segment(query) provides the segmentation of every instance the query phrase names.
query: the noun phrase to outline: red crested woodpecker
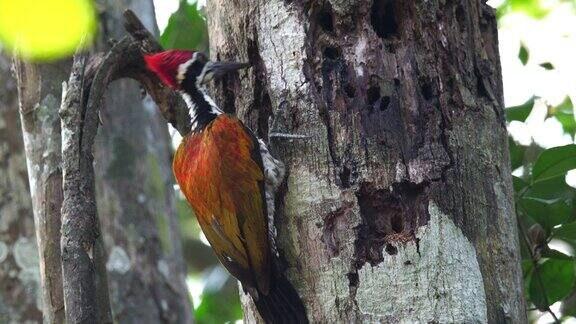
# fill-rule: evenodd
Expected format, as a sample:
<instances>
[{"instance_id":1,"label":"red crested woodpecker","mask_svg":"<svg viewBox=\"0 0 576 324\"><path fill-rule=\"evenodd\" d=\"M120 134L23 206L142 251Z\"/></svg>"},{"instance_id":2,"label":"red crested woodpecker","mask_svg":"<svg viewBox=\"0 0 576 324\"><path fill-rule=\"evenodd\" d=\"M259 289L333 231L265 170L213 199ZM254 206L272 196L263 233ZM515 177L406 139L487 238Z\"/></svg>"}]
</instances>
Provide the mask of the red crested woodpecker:
<instances>
[{"instance_id":1,"label":"red crested woodpecker","mask_svg":"<svg viewBox=\"0 0 576 324\"><path fill-rule=\"evenodd\" d=\"M240 281L244 289L251 295L260 314L267 323L308 323L305 309L298 294L286 277L276 269L274 262L274 228L272 223L274 212L274 193L284 177L284 164L270 154L266 144L260 140L236 117L223 113L203 88L204 84L215 77L249 66L243 63L211 62L202 52L171 50L144 57L147 65L166 85L180 92L189 108L192 125L190 134L185 136L175 155L173 169L177 182L193 210L204 233L220 261L232 275Z\"/></svg>"}]
</instances>

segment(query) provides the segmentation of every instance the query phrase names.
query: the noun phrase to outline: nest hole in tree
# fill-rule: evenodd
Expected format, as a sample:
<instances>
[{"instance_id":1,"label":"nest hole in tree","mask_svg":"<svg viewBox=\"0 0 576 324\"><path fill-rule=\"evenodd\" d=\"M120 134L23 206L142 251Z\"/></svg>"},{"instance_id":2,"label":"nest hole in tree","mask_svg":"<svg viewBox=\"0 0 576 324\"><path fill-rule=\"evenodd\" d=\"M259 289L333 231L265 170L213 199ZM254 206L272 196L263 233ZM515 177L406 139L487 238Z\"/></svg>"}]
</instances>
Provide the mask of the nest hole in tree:
<instances>
[{"instance_id":1,"label":"nest hole in tree","mask_svg":"<svg viewBox=\"0 0 576 324\"><path fill-rule=\"evenodd\" d=\"M415 241L418 250L418 240L414 234L419 226L424 226L429 218L427 208L429 200L427 190L427 184L415 184L408 182L394 183L392 190L374 187L373 183L361 183L359 189L356 194L362 223L358 226L357 238L355 242L354 264L359 270L366 262L374 266L385 260L383 253L394 255L398 253L397 243L405 243L411 241Z\"/></svg>"},{"instance_id":2,"label":"nest hole in tree","mask_svg":"<svg viewBox=\"0 0 576 324\"><path fill-rule=\"evenodd\" d=\"M334 20L333 11L329 2L325 2L323 6L320 10L317 15L317 20L320 26L324 31L329 32L333 32L334 30Z\"/></svg>"},{"instance_id":3,"label":"nest hole in tree","mask_svg":"<svg viewBox=\"0 0 576 324\"><path fill-rule=\"evenodd\" d=\"M466 12L464 9L463 4L462 6L461 4L457 6L455 10L455 17L458 23L460 31L464 31L466 28Z\"/></svg>"},{"instance_id":4,"label":"nest hole in tree","mask_svg":"<svg viewBox=\"0 0 576 324\"><path fill-rule=\"evenodd\" d=\"M356 90L354 86L350 84L348 84L344 87L344 91L349 98L354 98L355 96Z\"/></svg>"},{"instance_id":5,"label":"nest hole in tree","mask_svg":"<svg viewBox=\"0 0 576 324\"><path fill-rule=\"evenodd\" d=\"M385 251L390 255L396 255L398 251L397 247L391 244L387 244L385 248Z\"/></svg>"},{"instance_id":6,"label":"nest hole in tree","mask_svg":"<svg viewBox=\"0 0 576 324\"><path fill-rule=\"evenodd\" d=\"M431 82L423 81L421 81L421 85L420 86L422 95L425 100L431 100L434 96L434 90L432 85Z\"/></svg>"},{"instance_id":7,"label":"nest hole in tree","mask_svg":"<svg viewBox=\"0 0 576 324\"><path fill-rule=\"evenodd\" d=\"M381 90L379 85L373 85L369 87L367 93L367 101L370 106L374 106L376 103L381 97Z\"/></svg>"},{"instance_id":8,"label":"nest hole in tree","mask_svg":"<svg viewBox=\"0 0 576 324\"><path fill-rule=\"evenodd\" d=\"M388 96L383 96L381 99L379 107L381 111L383 111L387 109L391 101L391 98Z\"/></svg>"},{"instance_id":9,"label":"nest hole in tree","mask_svg":"<svg viewBox=\"0 0 576 324\"><path fill-rule=\"evenodd\" d=\"M340 170L339 176L342 188L349 188L350 186L350 176L351 172L349 168L345 166L343 166L341 172Z\"/></svg>"},{"instance_id":10,"label":"nest hole in tree","mask_svg":"<svg viewBox=\"0 0 576 324\"><path fill-rule=\"evenodd\" d=\"M400 37L400 1L396 0L374 0L371 9L371 25L378 36L383 39L389 39L393 37Z\"/></svg>"},{"instance_id":11,"label":"nest hole in tree","mask_svg":"<svg viewBox=\"0 0 576 324\"><path fill-rule=\"evenodd\" d=\"M335 47L328 46L326 46L323 53L325 58L331 59L334 60L338 59L340 57L341 53L340 49L339 49Z\"/></svg>"}]
</instances>

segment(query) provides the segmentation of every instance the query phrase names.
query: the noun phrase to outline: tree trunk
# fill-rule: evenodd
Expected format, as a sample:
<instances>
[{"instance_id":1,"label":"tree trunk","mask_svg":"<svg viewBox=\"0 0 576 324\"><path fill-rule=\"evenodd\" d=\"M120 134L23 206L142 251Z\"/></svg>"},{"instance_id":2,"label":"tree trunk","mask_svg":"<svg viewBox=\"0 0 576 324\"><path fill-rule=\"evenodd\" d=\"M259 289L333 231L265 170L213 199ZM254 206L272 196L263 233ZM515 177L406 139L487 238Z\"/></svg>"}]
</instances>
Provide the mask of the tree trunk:
<instances>
[{"instance_id":1,"label":"tree trunk","mask_svg":"<svg viewBox=\"0 0 576 324\"><path fill-rule=\"evenodd\" d=\"M0 54L0 322L13 324L20 323L42 323L42 293L40 283L40 274L38 264L38 250L35 237L33 212L28 183L23 143L18 110L18 101L16 89L16 82L11 76L9 58Z\"/></svg>"},{"instance_id":2,"label":"tree trunk","mask_svg":"<svg viewBox=\"0 0 576 324\"><path fill-rule=\"evenodd\" d=\"M67 77L69 63L61 62L41 65L15 60L14 68L18 85L18 90L20 113L32 203L39 256L40 274L42 288L43 316L45 323L64 323L64 306L62 290L62 274L60 248L60 210L63 198L62 185L60 123L58 116L58 111L62 91L61 84Z\"/></svg>"},{"instance_id":3,"label":"tree trunk","mask_svg":"<svg viewBox=\"0 0 576 324\"><path fill-rule=\"evenodd\" d=\"M183 258L179 228L175 205L175 195L171 165L171 144L166 123L150 97L144 97L136 81L125 79L114 82L108 89L106 100L99 114L102 122L95 146L95 167L98 211L107 250L109 254L107 264L114 321L120 323L192 323L192 310L185 282L186 273ZM103 42L112 38L117 40L126 34L123 25L122 12L128 8L134 10L148 29L158 35L152 0L101 1L102 7L101 23L102 29L101 38Z\"/></svg>"},{"instance_id":4,"label":"tree trunk","mask_svg":"<svg viewBox=\"0 0 576 324\"><path fill-rule=\"evenodd\" d=\"M212 0L207 4L212 57L225 60L251 61L253 70L223 79L218 89L219 104L228 112L235 112L264 139L271 132L303 134L310 138L301 140L272 139L272 152L286 163L288 172L285 184L278 194L276 220L279 248L285 260L288 275L304 300L311 322L526 322L504 115L501 76L494 11L482 1L403 1L385 0L363 1L267 1L247 2ZM257 319L249 298L243 298L247 323Z\"/></svg>"}]
</instances>

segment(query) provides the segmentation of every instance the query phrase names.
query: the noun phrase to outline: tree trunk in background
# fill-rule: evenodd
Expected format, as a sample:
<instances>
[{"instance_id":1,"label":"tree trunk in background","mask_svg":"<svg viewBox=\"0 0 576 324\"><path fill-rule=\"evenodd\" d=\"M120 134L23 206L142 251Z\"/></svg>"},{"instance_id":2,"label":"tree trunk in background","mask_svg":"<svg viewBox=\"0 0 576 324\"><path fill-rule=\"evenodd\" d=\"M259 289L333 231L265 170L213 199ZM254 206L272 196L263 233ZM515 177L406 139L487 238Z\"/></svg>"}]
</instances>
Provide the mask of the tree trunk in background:
<instances>
[{"instance_id":1,"label":"tree trunk in background","mask_svg":"<svg viewBox=\"0 0 576 324\"><path fill-rule=\"evenodd\" d=\"M40 283L40 274L38 264L38 252L34 229L34 221L26 168L26 164L18 108L18 102L16 82L11 76L10 68L11 63L9 58L0 54L0 323L42 323L42 293Z\"/></svg>"},{"instance_id":2,"label":"tree trunk in background","mask_svg":"<svg viewBox=\"0 0 576 324\"><path fill-rule=\"evenodd\" d=\"M143 98L143 93L135 81L125 79L113 83L107 93L106 102L100 113L102 122L96 142L95 155L95 167L98 209L108 253L107 266L114 320L119 323L192 323L192 311L185 281L186 274L176 209L171 166L171 143L166 123L149 97ZM120 1L101 1L101 39L105 41L111 38L118 40L124 35L122 12L130 7L137 14L148 29L158 35L152 0L138 1L124 0Z\"/></svg>"},{"instance_id":3,"label":"tree trunk in background","mask_svg":"<svg viewBox=\"0 0 576 324\"><path fill-rule=\"evenodd\" d=\"M250 2L214 0L208 2L208 18L212 56L224 60L251 60L253 69L224 79L219 87L219 103L227 112L235 112L263 137L272 132L306 134L310 139L290 141L275 138L271 144L273 152L287 164L287 181L279 193L276 220L279 247L288 266L287 273L303 298L312 322L518 322L526 322L503 107L501 76L494 11L481 1L401 1L385 0L363 1L285 1L277 0ZM249 298L243 298L248 323L256 320Z\"/></svg>"},{"instance_id":4,"label":"tree trunk in background","mask_svg":"<svg viewBox=\"0 0 576 324\"><path fill-rule=\"evenodd\" d=\"M44 323L64 323L64 307L62 287L62 273L60 247L61 206L63 197L62 186L60 120L57 112L60 106L62 89L60 84L68 78L69 62L59 62L41 65L20 61L15 61L14 69L17 77L20 114L27 163L27 167L39 255L40 275L42 287L43 315ZM36 259L29 255L30 261L27 265L31 266ZM32 242L28 243L33 246Z\"/></svg>"}]
</instances>

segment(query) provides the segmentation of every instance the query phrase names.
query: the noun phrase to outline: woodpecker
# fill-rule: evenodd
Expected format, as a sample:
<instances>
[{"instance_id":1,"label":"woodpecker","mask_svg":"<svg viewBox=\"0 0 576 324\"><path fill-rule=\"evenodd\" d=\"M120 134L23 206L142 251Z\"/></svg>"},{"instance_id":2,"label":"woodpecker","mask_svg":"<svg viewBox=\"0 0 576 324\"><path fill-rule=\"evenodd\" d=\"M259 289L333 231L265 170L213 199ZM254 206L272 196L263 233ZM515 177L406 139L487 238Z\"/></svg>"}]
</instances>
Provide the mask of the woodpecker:
<instances>
[{"instance_id":1,"label":"woodpecker","mask_svg":"<svg viewBox=\"0 0 576 324\"><path fill-rule=\"evenodd\" d=\"M275 233L273 223L275 191L283 179L285 171L283 163L272 156L265 143L237 118L222 111L207 93L204 86L208 81L233 71L248 67L248 63L218 62L211 61L201 52L178 50L170 50L144 56L148 69L155 73L164 84L179 92L188 106L192 124L190 133L184 137L176 152L173 163L174 175L183 193L193 210L202 230L223 266L242 284L244 291L249 293L263 319L268 323L308 323L304 306L295 289L275 265Z\"/></svg>"}]
</instances>

